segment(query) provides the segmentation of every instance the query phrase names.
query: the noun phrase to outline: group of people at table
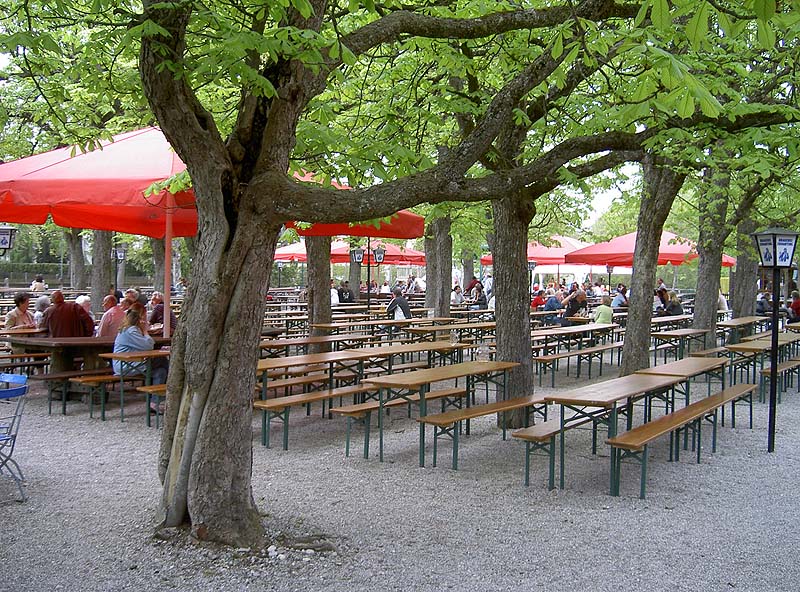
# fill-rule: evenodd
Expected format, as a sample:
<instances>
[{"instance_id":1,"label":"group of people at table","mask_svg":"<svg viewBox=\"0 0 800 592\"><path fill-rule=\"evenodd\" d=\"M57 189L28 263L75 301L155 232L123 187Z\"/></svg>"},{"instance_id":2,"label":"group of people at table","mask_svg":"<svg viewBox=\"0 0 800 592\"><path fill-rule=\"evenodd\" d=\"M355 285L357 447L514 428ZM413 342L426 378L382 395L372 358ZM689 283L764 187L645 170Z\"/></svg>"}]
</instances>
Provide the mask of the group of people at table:
<instances>
[{"instance_id":1,"label":"group of people at table","mask_svg":"<svg viewBox=\"0 0 800 592\"><path fill-rule=\"evenodd\" d=\"M149 300L149 313L147 298L134 289L128 289L119 301L115 294L109 294L102 299L104 312L97 326L91 308L91 302L89 296L79 296L73 301L67 301L62 290L54 290L49 296L40 296L37 300L36 313L30 312L31 294L22 291L14 296L14 308L5 315L5 330L39 330L41 337L64 338L114 337L113 353L148 351L154 349L154 341L149 331L158 331L164 320L164 304L161 292L154 292ZM154 358L151 363L153 385L166 382L169 361L165 358ZM115 374L134 374L143 372L145 363L123 363L114 359L113 366ZM171 333L177 324L177 317L171 312ZM48 304L42 307L39 302Z\"/></svg>"}]
</instances>

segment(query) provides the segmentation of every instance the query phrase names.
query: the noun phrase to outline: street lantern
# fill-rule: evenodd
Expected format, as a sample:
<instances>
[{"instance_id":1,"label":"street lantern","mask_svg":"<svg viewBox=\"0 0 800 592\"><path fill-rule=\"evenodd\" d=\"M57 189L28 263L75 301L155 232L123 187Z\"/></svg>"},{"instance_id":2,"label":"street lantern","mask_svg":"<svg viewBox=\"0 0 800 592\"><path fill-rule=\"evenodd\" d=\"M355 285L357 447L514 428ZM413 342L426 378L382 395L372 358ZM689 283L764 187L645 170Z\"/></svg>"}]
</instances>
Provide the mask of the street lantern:
<instances>
[{"instance_id":1,"label":"street lantern","mask_svg":"<svg viewBox=\"0 0 800 592\"><path fill-rule=\"evenodd\" d=\"M360 264L363 262L365 250L361 248L356 248L351 250L350 251L350 259L351 263L356 263Z\"/></svg>"},{"instance_id":2,"label":"street lantern","mask_svg":"<svg viewBox=\"0 0 800 592\"><path fill-rule=\"evenodd\" d=\"M0 227L0 256L4 255L13 248L17 228L10 226L4 225Z\"/></svg>"},{"instance_id":3,"label":"street lantern","mask_svg":"<svg viewBox=\"0 0 800 592\"><path fill-rule=\"evenodd\" d=\"M115 246L112 246L110 254L115 266L115 277L116 283L118 290L124 283L123 278L120 273L120 262L125 262L128 247L126 243L120 243ZM124 277L124 264L122 270L122 274Z\"/></svg>"},{"instance_id":4,"label":"street lantern","mask_svg":"<svg viewBox=\"0 0 800 592\"><path fill-rule=\"evenodd\" d=\"M608 276L608 288L609 294L611 291L611 276L614 270L614 266L610 264L606 264L606 269Z\"/></svg>"},{"instance_id":5,"label":"street lantern","mask_svg":"<svg viewBox=\"0 0 800 592\"><path fill-rule=\"evenodd\" d=\"M380 264L383 263L386 251L383 247L377 247L372 250L373 259L376 264Z\"/></svg>"},{"instance_id":6,"label":"street lantern","mask_svg":"<svg viewBox=\"0 0 800 592\"><path fill-rule=\"evenodd\" d=\"M529 273L529 291L533 291L532 290L533 281L532 283L533 272L539 263L535 260L528 260L527 265Z\"/></svg>"},{"instance_id":7,"label":"street lantern","mask_svg":"<svg viewBox=\"0 0 800 592\"><path fill-rule=\"evenodd\" d=\"M775 432L777 401L778 333L778 314L780 306L780 275L782 270L791 268L797 242L798 232L777 228L770 228L761 232L754 233L753 237L760 257L762 268L773 269L772 292L771 353L770 388L768 434L768 452L774 452L775 444Z\"/></svg>"},{"instance_id":8,"label":"street lantern","mask_svg":"<svg viewBox=\"0 0 800 592\"><path fill-rule=\"evenodd\" d=\"M277 280L278 286L276 287L280 288L281 286L281 273L284 266L284 262L280 261L278 261L277 263L276 261L277 269Z\"/></svg>"}]
</instances>

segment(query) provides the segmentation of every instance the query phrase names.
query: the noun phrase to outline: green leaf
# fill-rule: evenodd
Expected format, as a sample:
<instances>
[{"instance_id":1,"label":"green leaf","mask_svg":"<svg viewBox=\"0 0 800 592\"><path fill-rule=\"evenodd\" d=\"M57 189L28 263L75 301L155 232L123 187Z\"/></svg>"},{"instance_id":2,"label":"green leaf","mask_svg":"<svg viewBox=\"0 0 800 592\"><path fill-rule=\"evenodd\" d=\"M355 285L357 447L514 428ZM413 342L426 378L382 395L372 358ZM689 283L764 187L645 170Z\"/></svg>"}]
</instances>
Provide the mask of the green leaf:
<instances>
[{"instance_id":1,"label":"green leaf","mask_svg":"<svg viewBox=\"0 0 800 592\"><path fill-rule=\"evenodd\" d=\"M691 117L694 113L695 109L695 105L693 96L688 92L684 92L680 98L677 107L678 115L682 118L687 118Z\"/></svg>"},{"instance_id":2,"label":"green leaf","mask_svg":"<svg viewBox=\"0 0 800 592\"><path fill-rule=\"evenodd\" d=\"M345 44L341 44L342 60L346 65L350 66L356 63L357 59L355 55Z\"/></svg>"},{"instance_id":3,"label":"green leaf","mask_svg":"<svg viewBox=\"0 0 800 592\"><path fill-rule=\"evenodd\" d=\"M672 23L668 0L653 0L653 3L651 13L651 19L657 28L663 30L667 30L671 27Z\"/></svg>"},{"instance_id":4,"label":"green leaf","mask_svg":"<svg viewBox=\"0 0 800 592\"><path fill-rule=\"evenodd\" d=\"M686 33L693 49L699 50L706 39L708 28L709 8L707 3L703 2L698 10L694 13L687 26Z\"/></svg>"},{"instance_id":5,"label":"green leaf","mask_svg":"<svg viewBox=\"0 0 800 592\"><path fill-rule=\"evenodd\" d=\"M770 49L774 48L776 41L776 37L774 31L768 22L761 20L757 20L757 36L760 46L765 49Z\"/></svg>"},{"instance_id":6,"label":"green leaf","mask_svg":"<svg viewBox=\"0 0 800 592\"><path fill-rule=\"evenodd\" d=\"M776 11L776 0L754 0L754 7L755 13L759 20L766 21L773 17Z\"/></svg>"},{"instance_id":7,"label":"green leaf","mask_svg":"<svg viewBox=\"0 0 800 592\"><path fill-rule=\"evenodd\" d=\"M300 13L302 17L306 19L310 17L313 13L313 9L311 5L308 0L292 0L292 4L296 10Z\"/></svg>"},{"instance_id":8,"label":"green leaf","mask_svg":"<svg viewBox=\"0 0 800 592\"><path fill-rule=\"evenodd\" d=\"M564 50L563 39L561 32L557 32L553 45L551 49L551 55L553 59L558 59L562 55Z\"/></svg>"},{"instance_id":9,"label":"green leaf","mask_svg":"<svg viewBox=\"0 0 800 592\"><path fill-rule=\"evenodd\" d=\"M642 3L640 8L634 21L634 26L639 27L643 22L647 16L647 12L650 7L650 0L644 0Z\"/></svg>"}]
</instances>

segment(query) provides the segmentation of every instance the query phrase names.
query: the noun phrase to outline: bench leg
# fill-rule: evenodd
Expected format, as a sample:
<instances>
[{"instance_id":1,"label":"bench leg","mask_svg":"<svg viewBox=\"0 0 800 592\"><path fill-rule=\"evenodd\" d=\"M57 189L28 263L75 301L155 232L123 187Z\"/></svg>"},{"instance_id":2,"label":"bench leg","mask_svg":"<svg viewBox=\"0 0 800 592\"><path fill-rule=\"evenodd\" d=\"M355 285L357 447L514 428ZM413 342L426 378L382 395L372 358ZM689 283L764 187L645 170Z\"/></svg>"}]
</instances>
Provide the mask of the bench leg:
<instances>
[{"instance_id":1,"label":"bench leg","mask_svg":"<svg viewBox=\"0 0 800 592\"><path fill-rule=\"evenodd\" d=\"M290 407L288 406L284 409L283 414L283 450L288 450L289 421L289 417Z\"/></svg>"},{"instance_id":2,"label":"bench leg","mask_svg":"<svg viewBox=\"0 0 800 592\"><path fill-rule=\"evenodd\" d=\"M646 444L642 452L641 463L640 490L640 499L645 499L646 489L647 464L648 458L648 447Z\"/></svg>"},{"instance_id":3,"label":"bench leg","mask_svg":"<svg viewBox=\"0 0 800 592\"><path fill-rule=\"evenodd\" d=\"M363 453L365 459L369 459L369 442L370 438L371 416L371 411L367 411L364 420L365 424L364 447ZM382 430L381 432L381 454L382 452ZM379 416L379 425L381 421L380 416L382 413Z\"/></svg>"},{"instance_id":4,"label":"bench leg","mask_svg":"<svg viewBox=\"0 0 800 592\"><path fill-rule=\"evenodd\" d=\"M458 426L453 426L453 432L452 437L453 441L452 462L452 470L458 470L458 455L459 435L459 431Z\"/></svg>"},{"instance_id":5,"label":"bench leg","mask_svg":"<svg viewBox=\"0 0 800 592\"><path fill-rule=\"evenodd\" d=\"M527 488L529 485L530 461L531 449L531 443L526 440L525 447L525 474L524 483Z\"/></svg>"},{"instance_id":6,"label":"bench leg","mask_svg":"<svg viewBox=\"0 0 800 592\"><path fill-rule=\"evenodd\" d=\"M346 432L346 457L349 457L350 453L350 441L351 429L352 417L347 415Z\"/></svg>"}]
</instances>

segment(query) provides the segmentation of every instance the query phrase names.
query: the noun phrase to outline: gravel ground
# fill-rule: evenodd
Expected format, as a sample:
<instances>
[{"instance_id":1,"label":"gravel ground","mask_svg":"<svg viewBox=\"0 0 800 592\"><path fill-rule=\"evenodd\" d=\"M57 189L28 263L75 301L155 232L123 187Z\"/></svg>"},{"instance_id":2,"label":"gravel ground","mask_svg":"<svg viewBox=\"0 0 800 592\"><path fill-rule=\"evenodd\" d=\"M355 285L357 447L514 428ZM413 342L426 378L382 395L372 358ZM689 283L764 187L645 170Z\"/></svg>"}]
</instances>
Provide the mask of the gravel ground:
<instances>
[{"instance_id":1,"label":"gravel ground","mask_svg":"<svg viewBox=\"0 0 800 592\"><path fill-rule=\"evenodd\" d=\"M531 487L523 487L524 445L514 440L502 441L491 420L474 421L472 435L461 439L459 472L449 470L449 442L441 446L440 467L420 469L417 465L417 423L395 413L388 422L385 463L360 458L360 431L355 435L355 456L344 458L344 421L293 415L289 452L260 447L259 421L254 420L254 491L272 546L256 553L188 542L183 531L156 538L154 516L160 490L155 468L159 431L144 426L144 403L126 405L126 422L91 420L81 402L70 403L67 417L46 414L46 395L36 385L29 398L15 455L26 472L29 502L16 504L13 482L0 478L0 590L246 590L577 590L797 590L800 586L800 567L793 559L799 537L797 482L800 471L800 397L792 392L779 407L776 453L766 454L767 406L756 403L754 431L743 423L720 430L717 454L705 453L701 466L686 452L679 463L667 463L667 438L652 446L647 500L638 500L638 466L623 466L622 497L608 496L608 450L592 457L589 431L573 430L567 438L567 482L564 491L547 491L547 459L534 459ZM577 383L560 373L561 388Z\"/></svg>"}]
</instances>

